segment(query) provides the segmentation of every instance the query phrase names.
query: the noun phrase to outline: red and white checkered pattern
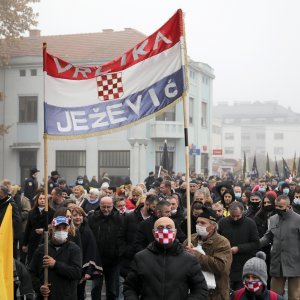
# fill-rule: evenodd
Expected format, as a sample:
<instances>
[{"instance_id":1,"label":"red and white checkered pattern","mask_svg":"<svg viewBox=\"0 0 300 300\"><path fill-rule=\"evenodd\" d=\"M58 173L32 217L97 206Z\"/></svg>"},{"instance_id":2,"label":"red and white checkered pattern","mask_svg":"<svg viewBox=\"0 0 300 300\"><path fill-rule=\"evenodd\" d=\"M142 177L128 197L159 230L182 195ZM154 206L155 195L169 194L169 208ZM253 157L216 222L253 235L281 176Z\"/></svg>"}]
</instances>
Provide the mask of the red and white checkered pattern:
<instances>
[{"instance_id":1,"label":"red and white checkered pattern","mask_svg":"<svg viewBox=\"0 0 300 300\"><path fill-rule=\"evenodd\" d=\"M175 231L173 229L169 229L166 228L162 229L157 229L155 232L155 239L160 243L165 244L169 244L173 242L175 238Z\"/></svg>"},{"instance_id":2,"label":"red and white checkered pattern","mask_svg":"<svg viewBox=\"0 0 300 300\"><path fill-rule=\"evenodd\" d=\"M121 71L117 73L113 73L101 75L96 78L97 82L98 93L98 97L100 101L114 100L120 98L123 94L122 75Z\"/></svg>"},{"instance_id":3,"label":"red and white checkered pattern","mask_svg":"<svg viewBox=\"0 0 300 300\"><path fill-rule=\"evenodd\" d=\"M263 284L261 281L244 281L243 283L246 289L250 292L254 293L258 291Z\"/></svg>"}]
</instances>

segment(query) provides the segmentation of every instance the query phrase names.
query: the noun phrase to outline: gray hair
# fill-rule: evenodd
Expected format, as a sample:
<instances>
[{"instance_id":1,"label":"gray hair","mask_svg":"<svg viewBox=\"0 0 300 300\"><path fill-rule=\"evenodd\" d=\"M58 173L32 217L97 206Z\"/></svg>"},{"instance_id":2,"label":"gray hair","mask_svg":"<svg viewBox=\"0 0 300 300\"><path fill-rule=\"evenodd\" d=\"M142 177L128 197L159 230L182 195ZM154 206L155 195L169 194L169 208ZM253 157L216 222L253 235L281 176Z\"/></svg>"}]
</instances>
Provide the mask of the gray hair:
<instances>
[{"instance_id":1,"label":"gray hair","mask_svg":"<svg viewBox=\"0 0 300 300\"><path fill-rule=\"evenodd\" d=\"M244 210L244 206L239 202L235 201L231 203L229 207L229 212L236 211L234 210L240 209L240 210L243 214Z\"/></svg>"},{"instance_id":2,"label":"gray hair","mask_svg":"<svg viewBox=\"0 0 300 300\"><path fill-rule=\"evenodd\" d=\"M289 204L290 206L290 198L286 195L282 195L278 196L275 200L277 202L281 201L279 200L284 200L288 206Z\"/></svg>"}]
</instances>

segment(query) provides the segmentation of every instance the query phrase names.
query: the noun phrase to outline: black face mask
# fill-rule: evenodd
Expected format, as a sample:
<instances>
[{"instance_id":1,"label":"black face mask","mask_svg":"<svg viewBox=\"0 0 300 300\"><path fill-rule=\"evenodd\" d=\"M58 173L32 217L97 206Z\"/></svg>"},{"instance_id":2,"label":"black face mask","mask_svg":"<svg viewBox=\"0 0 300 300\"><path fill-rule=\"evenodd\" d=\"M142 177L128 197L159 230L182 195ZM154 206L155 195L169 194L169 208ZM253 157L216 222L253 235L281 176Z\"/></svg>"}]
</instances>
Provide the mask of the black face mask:
<instances>
[{"instance_id":1,"label":"black face mask","mask_svg":"<svg viewBox=\"0 0 300 300\"><path fill-rule=\"evenodd\" d=\"M267 205L269 206L264 206L263 209L265 212L270 212L274 211L274 206L272 205Z\"/></svg>"},{"instance_id":2,"label":"black face mask","mask_svg":"<svg viewBox=\"0 0 300 300\"><path fill-rule=\"evenodd\" d=\"M286 211L286 209L284 210L280 210L282 209L275 208L276 213L280 216L281 216L281 217L285 215Z\"/></svg>"},{"instance_id":3,"label":"black face mask","mask_svg":"<svg viewBox=\"0 0 300 300\"><path fill-rule=\"evenodd\" d=\"M259 208L260 204L260 202L251 202L249 203L251 207L255 210L257 210Z\"/></svg>"}]
</instances>

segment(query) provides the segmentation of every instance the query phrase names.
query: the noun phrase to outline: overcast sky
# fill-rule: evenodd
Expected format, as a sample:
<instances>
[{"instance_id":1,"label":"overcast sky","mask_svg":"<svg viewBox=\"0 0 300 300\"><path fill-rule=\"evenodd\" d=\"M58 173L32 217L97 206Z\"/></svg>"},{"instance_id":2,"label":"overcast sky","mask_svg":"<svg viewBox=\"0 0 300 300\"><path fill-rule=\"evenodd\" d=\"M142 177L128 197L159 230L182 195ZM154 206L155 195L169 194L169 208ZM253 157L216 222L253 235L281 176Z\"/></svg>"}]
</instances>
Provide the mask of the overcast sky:
<instances>
[{"instance_id":1,"label":"overcast sky","mask_svg":"<svg viewBox=\"0 0 300 300\"><path fill-rule=\"evenodd\" d=\"M149 1L133 0L113 0L109 1L91 0L41 0L41 3L35 5L35 11L39 13L39 24L37 28L41 30L43 35L97 32L107 29L122 30L127 27L133 28L149 35L155 31L162 25L180 8L185 12L185 19L188 55L194 60L207 63L215 70L214 93L214 103L222 101L263 101L276 100L285 107L289 106L295 111L300 113L300 84L299 80L300 60L300 16L300 0L294 0L187 0L153 0Z\"/></svg>"}]
</instances>

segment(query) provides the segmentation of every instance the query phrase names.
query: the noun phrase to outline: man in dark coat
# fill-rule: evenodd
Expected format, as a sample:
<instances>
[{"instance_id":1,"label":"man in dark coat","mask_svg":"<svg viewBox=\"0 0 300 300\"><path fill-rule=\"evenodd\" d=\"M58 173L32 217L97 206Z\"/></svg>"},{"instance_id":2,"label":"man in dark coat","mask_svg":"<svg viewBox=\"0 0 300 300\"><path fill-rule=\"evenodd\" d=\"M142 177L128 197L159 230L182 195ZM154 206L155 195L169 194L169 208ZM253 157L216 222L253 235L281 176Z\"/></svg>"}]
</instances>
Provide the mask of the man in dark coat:
<instances>
[{"instance_id":1,"label":"man in dark coat","mask_svg":"<svg viewBox=\"0 0 300 300\"><path fill-rule=\"evenodd\" d=\"M147 191L149 191L151 187L155 180L155 175L153 171L152 171L148 173L150 174L149 175L144 181L144 183L146 187Z\"/></svg>"},{"instance_id":2,"label":"man in dark coat","mask_svg":"<svg viewBox=\"0 0 300 300\"><path fill-rule=\"evenodd\" d=\"M242 274L243 266L247 260L255 256L256 251L259 246L259 236L257 228L255 222L251 219L244 216L244 209L243 205L239 202L233 202L229 207L230 216L223 218L219 221L219 233L228 239L230 243L233 256L230 275L230 281L231 289L235 290L239 289L243 287L242 278Z\"/></svg>"},{"instance_id":3,"label":"man in dark coat","mask_svg":"<svg viewBox=\"0 0 300 300\"><path fill-rule=\"evenodd\" d=\"M185 251L176 239L176 231L174 222L169 217L162 217L155 222L153 232L155 239L147 248L135 255L131 268L131 270L126 278L124 285L124 295L125 299L132 300L145 299L143 300L163 299L167 300L198 299L207 299L208 292L207 287L200 265L194 257Z\"/></svg>"},{"instance_id":4,"label":"man in dark coat","mask_svg":"<svg viewBox=\"0 0 300 300\"><path fill-rule=\"evenodd\" d=\"M4 217L8 206L10 203L12 206L12 214L13 228L14 248L14 256L16 259L17 255L17 242L20 238L22 233L22 223L21 217L18 206L17 205L9 194L9 191L7 187L3 185L0 185L0 227L1 225Z\"/></svg>"},{"instance_id":5,"label":"man in dark coat","mask_svg":"<svg viewBox=\"0 0 300 300\"><path fill-rule=\"evenodd\" d=\"M53 188L58 187L58 179L60 175L58 172L58 171L55 170L51 172L51 176L49 180L48 181L48 193L51 194L51 193L53 189Z\"/></svg>"},{"instance_id":6,"label":"man in dark coat","mask_svg":"<svg viewBox=\"0 0 300 300\"><path fill-rule=\"evenodd\" d=\"M29 270L32 275L33 286L38 296L37 299L43 299L47 296L49 300L72 300L77 299L77 284L81 277L81 262L82 260L80 247L68 240L69 219L60 215L52 220L52 237L48 246L48 255L44 255L44 245L40 245L37 249L29 266ZM49 286L43 284L44 280L44 267L48 267L49 277Z\"/></svg>"},{"instance_id":7,"label":"man in dark coat","mask_svg":"<svg viewBox=\"0 0 300 300\"><path fill-rule=\"evenodd\" d=\"M103 272L105 279L107 299L113 300L116 299L119 293L119 280L120 258L124 246L121 245L121 241L119 237L123 224L124 217L119 214L117 210L113 206L113 201L111 197L106 196L100 199L100 205L99 209L96 209L94 213L89 216L88 223L95 237L100 258L102 262ZM103 282L103 277L94 280L91 295L93 300L101 299L101 293Z\"/></svg>"},{"instance_id":8,"label":"man in dark coat","mask_svg":"<svg viewBox=\"0 0 300 300\"><path fill-rule=\"evenodd\" d=\"M130 264L135 254L134 244L139 226L141 222L149 218L153 215L154 211L159 200L156 195L148 195L143 205L138 206L134 211L132 211L125 215L124 222L122 229L120 233L120 238L126 246L123 253L122 253L121 274L124 278L127 276L129 270Z\"/></svg>"},{"instance_id":9,"label":"man in dark coat","mask_svg":"<svg viewBox=\"0 0 300 300\"><path fill-rule=\"evenodd\" d=\"M39 171L38 169L34 168L30 170L30 176L25 180L24 187L24 196L28 198L30 201L32 207L33 205L34 199L33 199L37 192L38 188L38 183L36 178Z\"/></svg>"}]
</instances>

